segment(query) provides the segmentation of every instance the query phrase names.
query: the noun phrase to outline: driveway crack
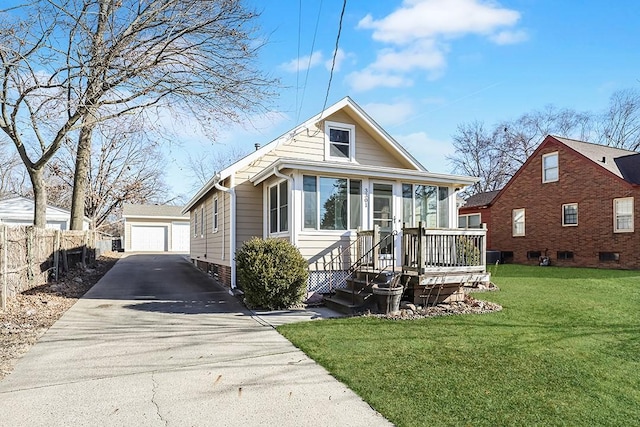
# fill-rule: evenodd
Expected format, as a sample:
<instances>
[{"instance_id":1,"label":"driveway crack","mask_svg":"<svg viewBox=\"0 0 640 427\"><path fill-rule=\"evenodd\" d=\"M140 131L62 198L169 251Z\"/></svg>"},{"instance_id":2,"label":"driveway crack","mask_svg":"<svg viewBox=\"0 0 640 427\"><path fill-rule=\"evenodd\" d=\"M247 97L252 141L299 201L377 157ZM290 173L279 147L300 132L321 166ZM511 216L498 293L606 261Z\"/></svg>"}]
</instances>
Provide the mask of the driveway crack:
<instances>
[{"instance_id":1,"label":"driveway crack","mask_svg":"<svg viewBox=\"0 0 640 427\"><path fill-rule=\"evenodd\" d=\"M165 426L168 426L168 421L164 419L161 413L159 405L156 400L157 389L158 387L158 383L155 378L155 372L152 372L152 381L153 385L152 392L152 396L151 401L155 407L158 418L163 422Z\"/></svg>"}]
</instances>

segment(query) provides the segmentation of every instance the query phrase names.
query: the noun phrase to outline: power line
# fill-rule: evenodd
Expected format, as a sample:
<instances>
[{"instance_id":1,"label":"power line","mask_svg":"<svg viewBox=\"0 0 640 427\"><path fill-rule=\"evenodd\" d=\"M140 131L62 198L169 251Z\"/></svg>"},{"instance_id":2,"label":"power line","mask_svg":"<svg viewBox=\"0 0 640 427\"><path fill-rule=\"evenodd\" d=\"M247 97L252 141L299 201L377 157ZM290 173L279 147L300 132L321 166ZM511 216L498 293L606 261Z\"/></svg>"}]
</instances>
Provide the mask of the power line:
<instances>
[{"instance_id":1,"label":"power line","mask_svg":"<svg viewBox=\"0 0 640 427\"><path fill-rule=\"evenodd\" d=\"M346 7L347 0L343 0L343 5L340 17L338 31L336 39L335 47L333 55L332 62L328 84L325 98L322 110L323 111L325 110L329 95L334 70L335 66L339 43L342 27L343 19Z\"/></svg>"},{"instance_id":2,"label":"power line","mask_svg":"<svg viewBox=\"0 0 640 427\"><path fill-rule=\"evenodd\" d=\"M309 69L310 71L312 57L314 50L320 20L323 1L321 0L319 6L315 28L308 62L304 81L302 95L300 103L300 107L298 110L296 121L297 123L299 120L304 101L305 94L308 81Z\"/></svg>"},{"instance_id":3,"label":"power line","mask_svg":"<svg viewBox=\"0 0 640 427\"><path fill-rule=\"evenodd\" d=\"M296 72L296 109L298 109L298 97L299 89L300 55L301 38L302 14L302 0L299 0L298 26L297 43L297 49Z\"/></svg>"}]
</instances>

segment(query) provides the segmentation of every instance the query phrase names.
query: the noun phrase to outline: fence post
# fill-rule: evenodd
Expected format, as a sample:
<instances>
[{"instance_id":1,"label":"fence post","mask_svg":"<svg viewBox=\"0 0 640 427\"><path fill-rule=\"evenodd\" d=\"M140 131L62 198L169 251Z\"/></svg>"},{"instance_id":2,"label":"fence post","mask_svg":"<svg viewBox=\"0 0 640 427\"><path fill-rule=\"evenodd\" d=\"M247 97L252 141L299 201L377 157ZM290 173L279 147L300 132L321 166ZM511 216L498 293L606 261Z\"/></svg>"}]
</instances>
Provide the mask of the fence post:
<instances>
[{"instance_id":1,"label":"fence post","mask_svg":"<svg viewBox=\"0 0 640 427\"><path fill-rule=\"evenodd\" d=\"M7 284L8 256L8 252L7 243L8 245L7 227L3 225L0 225L0 251L1 249L0 257L0 275L1 279L0 288L0 303L2 311L6 310L7 297L8 289Z\"/></svg>"},{"instance_id":2,"label":"fence post","mask_svg":"<svg viewBox=\"0 0 640 427\"><path fill-rule=\"evenodd\" d=\"M60 237L61 231L59 230L55 230L54 247L54 277L56 282L58 281L59 277L59 272L60 250Z\"/></svg>"}]
</instances>

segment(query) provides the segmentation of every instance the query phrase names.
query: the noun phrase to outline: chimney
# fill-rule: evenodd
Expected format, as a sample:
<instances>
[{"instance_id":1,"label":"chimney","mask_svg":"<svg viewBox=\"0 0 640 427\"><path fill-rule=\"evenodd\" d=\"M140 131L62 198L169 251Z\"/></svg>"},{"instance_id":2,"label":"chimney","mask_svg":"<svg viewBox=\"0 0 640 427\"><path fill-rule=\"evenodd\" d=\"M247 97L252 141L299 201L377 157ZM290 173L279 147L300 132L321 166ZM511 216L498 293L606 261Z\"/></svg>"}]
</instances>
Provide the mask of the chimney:
<instances>
[{"instance_id":1,"label":"chimney","mask_svg":"<svg viewBox=\"0 0 640 427\"><path fill-rule=\"evenodd\" d=\"M256 151L260 149L261 145L259 143L255 143L254 146Z\"/></svg>"},{"instance_id":2,"label":"chimney","mask_svg":"<svg viewBox=\"0 0 640 427\"><path fill-rule=\"evenodd\" d=\"M603 156L601 161L602 163L606 163L606 157Z\"/></svg>"}]
</instances>

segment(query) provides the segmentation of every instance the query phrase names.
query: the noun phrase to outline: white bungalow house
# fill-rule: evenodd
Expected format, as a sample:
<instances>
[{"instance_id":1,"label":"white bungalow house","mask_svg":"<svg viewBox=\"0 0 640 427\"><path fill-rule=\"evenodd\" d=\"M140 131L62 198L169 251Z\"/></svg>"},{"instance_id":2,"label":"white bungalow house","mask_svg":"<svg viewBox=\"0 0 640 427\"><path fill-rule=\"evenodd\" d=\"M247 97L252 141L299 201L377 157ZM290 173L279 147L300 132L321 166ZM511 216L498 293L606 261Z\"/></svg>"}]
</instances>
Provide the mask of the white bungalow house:
<instances>
[{"instance_id":1,"label":"white bungalow house","mask_svg":"<svg viewBox=\"0 0 640 427\"><path fill-rule=\"evenodd\" d=\"M477 178L429 172L350 98L346 97L330 107L213 176L188 202L183 212L189 212L191 226L190 257L197 266L208 271L229 288L236 288L235 250L253 236L265 238L273 237L290 240L308 261L310 273L309 291L328 292L330 288L343 286L344 277L365 254L358 240L359 233L363 236L377 229L373 245L369 241L369 249L386 266L420 275L429 271L450 275L456 273L484 275L484 230L462 230L457 228L457 191L475 182ZM471 237L482 256L469 265L451 252L452 245L460 247L460 238ZM372 248L383 236L388 236L385 243ZM427 235L437 240L423 240Z\"/></svg>"},{"instance_id":2,"label":"white bungalow house","mask_svg":"<svg viewBox=\"0 0 640 427\"><path fill-rule=\"evenodd\" d=\"M22 197L14 197L0 201L0 224L19 226L33 226L35 204L33 199ZM46 228L51 229L70 230L70 211L57 207L51 205L47 205L46 212ZM83 229L88 230L90 225L90 221L86 216L83 220Z\"/></svg>"}]
</instances>

